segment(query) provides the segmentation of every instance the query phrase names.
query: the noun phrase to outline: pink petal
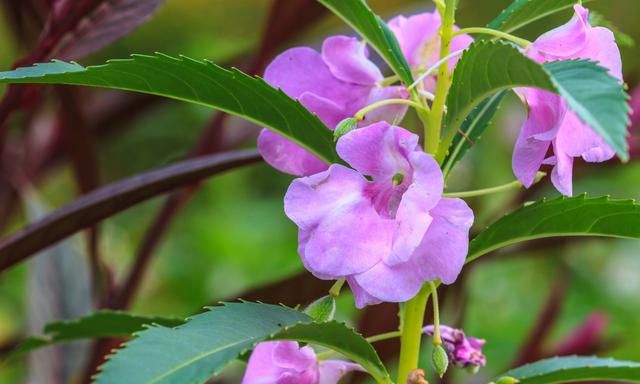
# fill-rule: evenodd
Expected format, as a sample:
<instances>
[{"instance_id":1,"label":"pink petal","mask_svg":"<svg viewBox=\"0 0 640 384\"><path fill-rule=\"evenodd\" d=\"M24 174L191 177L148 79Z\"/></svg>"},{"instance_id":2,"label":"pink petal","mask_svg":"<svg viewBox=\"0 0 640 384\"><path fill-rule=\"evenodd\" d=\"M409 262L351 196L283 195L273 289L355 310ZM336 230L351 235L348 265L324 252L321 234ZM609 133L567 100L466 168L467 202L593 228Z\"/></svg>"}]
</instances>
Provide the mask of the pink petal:
<instances>
[{"instance_id":1,"label":"pink petal","mask_svg":"<svg viewBox=\"0 0 640 384\"><path fill-rule=\"evenodd\" d=\"M242 384L248 384L276 382L283 370L273 363L273 352L275 348L280 342L272 341L274 342L264 342L260 343L256 346L251 354L242 382Z\"/></svg>"},{"instance_id":2,"label":"pink petal","mask_svg":"<svg viewBox=\"0 0 640 384\"><path fill-rule=\"evenodd\" d=\"M589 127L581 122L581 121L574 113L569 111L566 116L556 138L556 149L572 157L583 157L586 161L593 162L603 162L609 160L615 156L615 152L604 141L598 134Z\"/></svg>"},{"instance_id":3,"label":"pink petal","mask_svg":"<svg viewBox=\"0 0 640 384\"><path fill-rule=\"evenodd\" d=\"M309 92L304 92L299 98L300 103L304 105L308 110L317 115L319 119L325 123L329 129L334 130L338 123L350 116L345 110L345 106L341 106L330 100Z\"/></svg>"},{"instance_id":4,"label":"pink petal","mask_svg":"<svg viewBox=\"0 0 640 384\"><path fill-rule=\"evenodd\" d=\"M391 126L385 122L380 122L350 132L339 139L336 148L339 156L360 173L370 176L376 179L391 179L398 171L409 175L410 167L407 156L418 148L418 136L402 128Z\"/></svg>"},{"instance_id":5,"label":"pink petal","mask_svg":"<svg viewBox=\"0 0 640 384\"><path fill-rule=\"evenodd\" d=\"M404 302L409 300L415 296L422 286L425 280L421 277L419 271L420 267L412 260L407 262L393 266L389 266L381 262L365 272L355 275L354 278L358 285L370 296L383 302Z\"/></svg>"},{"instance_id":6,"label":"pink petal","mask_svg":"<svg viewBox=\"0 0 640 384\"><path fill-rule=\"evenodd\" d=\"M316 357L315 353L311 347L307 346L301 348L296 341L278 341L273 350L273 363L279 367L299 372L315 368L316 361Z\"/></svg>"},{"instance_id":7,"label":"pink petal","mask_svg":"<svg viewBox=\"0 0 640 384\"><path fill-rule=\"evenodd\" d=\"M528 116L521 130L513 152L512 166L515 175L526 187L531 186L545 157L551 141L556 135L565 115L566 109L558 96L549 92L536 89L526 88L517 91L523 97L528 106L529 111Z\"/></svg>"},{"instance_id":8,"label":"pink petal","mask_svg":"<svg viewBox=\"0 0 640 384\"><path fill-rule=\"evenodd\" d=\"M385 121L392 124L395 122L400 122L403 118L409 106L398 104L394 104L378 108L368 113L364 116L363 125L368 125L376 122ZM392 99L408 99L409 95L405 87L399 86L395 86L391 87L376 87L371 90L367 100L366 105L370 105L383 100Z\"/></svg>"},{"instance_id":9,"label":"pink petal","mask_svg":"<svg viewBox=\"0 0 640 384\"><path fill-rule=\"evenodd\" d=\"M355 171L340 165L332 165L327 171L308 177L294 180L285 196L285 211L288 217L298 225L301 231L307 231L308 238L301 254L304 263L312 273L325 277L341 278L367 270L380 260L384 254L390 252L392 227L390 221L380 218L369 200L363 194L367 183L366 179Z\"/></svg>"},{"instance_id":10,"label":"pink petal","mask_svg":"<svg viewBox=\"0 0 640 384\"><path fill-rule=\"evenodd\" d=\"M611 75L622 81L622 63L620 51L615 39L613 32L606 28L602 27L596 27L589 30L587 42L582 50L574 54L575 58L587 58L597 62L602 66L610 70Z\"/></svg>"},{"instance_id":11,"label":"pink petal","mask_svg":"<svg viewBox=\"0 0 640 384\"><path fill-rule=\"evenodd\" d=\"M556 164L552 172L551 178L554 185L559 192L566 196L573 196L572 182L573 158L562 151L554 144L554 151Z\"/></svg>"},{"instance_id":12,"label":"pink petal","mask_svg":"<svg viewBox=\"0 0 640 384\"><path fill-rule=\"evenodd\" d=\"M429 211L436 206L440 200L443 190L444 183L442 173L438 164L432 157L421 151L417 151L410 154L410 160L413 170L413 179L409 187L403 196L398 208L395 219L397 226L394 234L392 252L383 261L389 265L395 265L409 260L421 242L432 221L432 218Z\"/></svg>"},{"instance_id":13,"label":"pink petal","mask_svg":"<svg viewBox=\"0 0 640 384\"><path fill-rule=\"evenodd\" d=\"M538 38L532 45L535 49L546 55L568 58L584 48L587 41L587 32L589 27L588 16L588 11L581 6L577 5L574 8L576 13L574 17L566 24L548 32Z\"/></svg>"},{"instance_id":14,"label":"pink petal","mask_svg":"<svg viewBox=\"0 0 640 384\"><path fill-rule=\"evenodd\" d=\"M282 172L298 176L302 176L311 175L327 169L328 165L323 161L308 151L277 133L263 129L258 137L257 143L261 154L267 163Z\"/></svg>"},{"instance_id":15,"label":"pink petal","mask_svg":"<svg viewBox=\"0 0 640 384\"><path fill-rule=\"evenodd\" d=\"M452 284L457 278L464 264L468 252L469 234L474 218L472 211L462 199L443 198L431 212L433 220L428 230L414 256L415 262L420 268L421 277L424 281L439 279L445 284Z\"/></svg>"},{"instance_id":16,"label":"pink petal","mask_svg":"<svg viewBox=\"0 0 640 384\"><path fill-rule=\"evenodd\" d=\"M333 36L325 39L322 48L322 57L332 73L335 77L346 82L363 85L372 85L381 80L383 77L379 69L373 62L369 60L366 45L362 43L355 38L344 36Z\"/></svg>"},{"instance_id":17,"label":"pink petal","mask_svg":"<svg viewBox=\"0 0 640 384\"><path fill-rule=\"evenodd\" d=\"M441 23L441 18L436 9L432 12L419 14L410 17L398 16L389 21L388 26L395 34L404 55L411 67L416 67L420 65L428 65L432 64L436 61L439 54L440 44L440 40L438 33Z\"/></svg>"},{"instance_id":18,"label":"pink petal","mask_svg":"<svg viewBox=\"0 0 640 384\"><path fill-rule=\"evenodd\" d=\"M320 373L319 378L319 384L337 384L343 376L350 372L357 371L365 372L361 366L357 364L339 360L324 360L319 362L319 369Z\"/></svg>"},{"instance_id":19,"label":"pink petal","mask_svg":"<svg viewBox=\"0 0 640 384\"><path fill-rule=\"evenodd\" d=\"M382 303L382 300L376 298L368 294L357 282L354 277L349 277L346 279L352 292L354 298L355 304L358 309L361 309L369 305L376 305Z\"/></svg>"}]
</instances>

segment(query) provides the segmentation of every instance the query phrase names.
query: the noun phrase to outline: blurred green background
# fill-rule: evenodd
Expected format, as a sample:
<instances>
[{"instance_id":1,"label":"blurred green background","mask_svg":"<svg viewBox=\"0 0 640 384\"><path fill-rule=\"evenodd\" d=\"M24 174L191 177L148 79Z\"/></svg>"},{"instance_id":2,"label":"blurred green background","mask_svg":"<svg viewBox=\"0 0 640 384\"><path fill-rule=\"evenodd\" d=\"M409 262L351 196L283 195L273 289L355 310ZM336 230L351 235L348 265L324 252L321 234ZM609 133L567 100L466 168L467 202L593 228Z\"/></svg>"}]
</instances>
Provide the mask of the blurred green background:
<instances>
[{"instance_id":1,"label":"blurred green background","mask_svg":"<svg viewBox=\"0 0 640 384\"><path fill-rule=\"evenodd\" d=\"M303 269L296 252L296 227L283 216L282 197L291 179L262 164L210 179L181 214L161 246L132 310L137 313L184 317L217 300L233 298L253 288L300 273ZM490 364L479 373L479 383L504 370L514 359L518 349L528 333L562 269L570 287L552 338L558 341L595 310L608 314L607 337L613 341L605 354L628 360L640 360L640 261L637 242L583 239L552 248L529 250L514 249L488 258L465 272L466 302L463 324L467 334L487 339L485 351ZM271 2L264 0L168 0L155 17L134 33L82 62L94 63L135 53L183 54L227 64L235 58L251 54L257 47ZM175 102L165 102L131 122L125 133L110 136L98 143L104 183L182 159L194 144L211 115L211 110ZM449 190L470 189L512 181L510 154L524 109L512 100L503 107L493 126L454 173ZM108 262L116 266L116 278L122 278L146 228L161 202L160 198L121 213L102 226L102 253ZM609 194L617 198L639 198L640 165L637 158L625 166L616 163L580 167L576 174L576 193L587 192L592 195ZM0 342L25 333L26 283L27 267L23 265L0 276ZM590 4L636 41L640 41L640 2L633 0L601 0ZM75 189L68 169L60 166L39 187L38 192L52 209L74 199ZM458 26L483 26L508 4L510 0L461 0ZM477 215L476 231L517 206L519 191L470 201ZM318 46L327 33L352 33L333 16L327 16L287 44ZM407 15L431 8L430 1L370 1L372 8L387 18L400 13ZM7 68L26 48L14 46L4 22L0 21L0 67ZM24 382L24 363L13 361L0 365L0 383ZM640 77L639 56L635 47L624 47L625 74L632 85ZM537 23L519 34L532 40L542 31L567 21L570 11ZM458 318L460 308L445 302L445 323ZM342 302L340 317L348 320L354 315L349 297ZM537 189L528 199L558 196L552 188ZM74 237L77 249L84 250L84 236ZM13 229L23 225L23 221L14 223ZM464 376L461 383L472 380Z\"/></svg>"}]
</instances>

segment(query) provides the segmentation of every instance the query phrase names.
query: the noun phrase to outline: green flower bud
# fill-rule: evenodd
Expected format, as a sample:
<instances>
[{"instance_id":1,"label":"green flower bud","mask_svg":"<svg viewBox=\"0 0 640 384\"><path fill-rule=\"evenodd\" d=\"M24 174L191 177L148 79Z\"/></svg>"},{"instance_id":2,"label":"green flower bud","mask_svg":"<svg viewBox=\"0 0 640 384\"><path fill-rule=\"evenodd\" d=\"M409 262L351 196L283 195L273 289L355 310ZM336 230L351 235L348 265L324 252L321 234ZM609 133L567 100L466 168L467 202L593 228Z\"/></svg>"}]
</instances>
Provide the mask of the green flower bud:
<instances>
[{"instance_id":1,"label":"green flower bud","mask_svg":"<svg viewBox=\"0 0 640 384\"><path fill-rule=\"evenodd\" d=\"M334 131L334 141L336 141L341 137L351 131L355 129L357 126L358 121L354 118L349 118L342 120L336 127Z\"/></svg>"},{"instance_id":2,"label":"green flower bud","mask_svg":"<svg viewBox=\"0 0 640 384\"><path fill-rule=\"evenodd\" d=\"M473 375L477 374L480 368L480 366L476 365L470 365L465 368L467 372Z\"/></svg>"},{"instance_id":3,"label":"green flower bud","mask_svg":"<svg viewBox=\"0 0 640 384\"><path fill-rule=\"evenodd\" d=\"M336 304L334 296L324 296L310 304L304 311L304 312L316 321L319 322L324 322L331 321L334 317L336 309Z\"/></svg>"},{"instance_id":4,"label":"green flower bud","mask_svg":"<svg viewBox=\"0 0 640 384\"><path fill-rule=\"evenodd\" d=\"M514 384L519 383L519 380L515 378L511 377L502 377L495 383L498 384Z\"/></svg>"},{"instance_id":5,"label":"green flower bud","mask_svg":"<svg viewBox=\"0 0 640 384\"><path fill-rule=\"evenodd\" d=\"M440 344L434 347L432 354L432 362L434 369L438 375L442 378L446 372L449 364L448 356L446 351Z\"/></svg>"}]
</instances>

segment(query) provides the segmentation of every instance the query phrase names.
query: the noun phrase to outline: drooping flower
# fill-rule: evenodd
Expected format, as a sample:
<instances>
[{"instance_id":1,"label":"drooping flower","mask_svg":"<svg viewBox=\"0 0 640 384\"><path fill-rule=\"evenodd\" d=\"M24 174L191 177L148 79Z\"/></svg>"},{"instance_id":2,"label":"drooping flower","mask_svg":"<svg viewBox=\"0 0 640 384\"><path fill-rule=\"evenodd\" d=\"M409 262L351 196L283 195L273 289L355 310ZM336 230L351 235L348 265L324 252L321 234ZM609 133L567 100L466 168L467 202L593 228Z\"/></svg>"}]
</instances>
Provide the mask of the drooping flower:
<instances>
[{"instance_id":1,"label":"drooping flower","mask_svg":"<svg viewBox=\"0 0 640 384\"><path fill-rule=\"evenodd\" d=\"M242 384L337 384L341 377L350 372L363 370L358 364L337 360L318 360L314 351L310 346L300 347L296 341L271 341L258 344L252 353L246 369Z\"/></svg>"},{"instance_id":2,"label":"drooping flower","mask_svg":"<svg viewBox=\"0 0 640 384\"><path fill-rule=\"evenodd\" d=\"M332 165L327 171L293 181L285 197L285 213L299 228L299 253L306 268L320 279L346 279L351 287L358 307L383 302L404 302L415 296L424 282L437 279L448 285L455 281L464 263L468 247L468 232L473 222L473 213L463 200L443 198L443 176L436 161L420 149L417 136L402 128L381 122L349 132L337 141L337 152L353 169L337 164Z\"/></svg>"},{"instance_id":3,"label":"drooping flower","mask_svg":"<svg viewBox=\"0 0 640 384\"><path fill-rule=\"evenodd\" d=\"M570 111L559 96L543 90L528 88L518 90L529 109L528 117L522 128L513 153L513 169L515 174L524 185L530 186L542 164L553 164L552 182L559 191L565 195L572 195L572 174L574 158L581 157L588 162L602 162L610 159L616 154L598 134L580 120L574 112ZM609 70L611 75L622 81L622 69L620 53L613 34L610 30L602 27L592 27L589 22L587 9L579 5L575 5L575 15L570 22L539 37L527 50L527 56L541 63L549 61L576 59L591 59ZM552 147L554 155L547 158L548 147Z\"/></svg>"},{"instance_id":4,"label":"drooping flower","mask_svg":"<svg viewBox=\"0 0 640 384\"><path fill-rule=\"evenodd\" d=\"M390 20L388 24L390 29L394 32L403 53L409 64L412 69L426 69L432 66L440 59L441 40L439 31L442 23L441 17L438 10L431 12L423 13L407 17L400 15ZM451 52L459 51L466 48L473 42L473 38L468 35L458 35L452 39L451 46ZM435 80L433 76L425 80L425 87L429 90L435 89ZM459 58L454 58L448 62L452 71ZM459 30L458 26L453 29Z\"/></svg>"},{"instance_id":5,"label":"drooping flower","mask_svg":"<svg viewBox=\"0 0 640 384\"><path fill-rule=\"evenodd\" d=\"M375 102L391 98L408 98L408 93L403 86L380 86L383 76L375 64L369 60L367 47L364 43L354 38L345 36L332 36L325 40L320 53L311 48L305 47L292 48L279 55L266 69L264 79L273 86L280 88L291 97L297 99L307 108L314 113L332 130L341 121L352 116L362 108ZM283 172L299 176L307 176L327 169L328 165L311 153L275 132L263 129L258 139L258 146L264 158L270 165ZM400 105L393 105L378 109L366 115L364 121L372 123L383 120L392 121L403 116L408 107Z\"/></svg>"},{"instance_id":6,"label":"drooping flower","mask_svg":"<svg viewBox=\"0 0 640 384\"><path fill-rule=\"evenodd\" d=\"M445 349L448 355L450 363L460 368L466 368L472 366L486 366L486 359L482 352L482 348L486 342L485 340L472 337L466 337L464 331L446 326L440 324L440 335ZM423 329L423 332L431 336L434 334L434 325L429 325Z\"/></svg>"}]
</instances>

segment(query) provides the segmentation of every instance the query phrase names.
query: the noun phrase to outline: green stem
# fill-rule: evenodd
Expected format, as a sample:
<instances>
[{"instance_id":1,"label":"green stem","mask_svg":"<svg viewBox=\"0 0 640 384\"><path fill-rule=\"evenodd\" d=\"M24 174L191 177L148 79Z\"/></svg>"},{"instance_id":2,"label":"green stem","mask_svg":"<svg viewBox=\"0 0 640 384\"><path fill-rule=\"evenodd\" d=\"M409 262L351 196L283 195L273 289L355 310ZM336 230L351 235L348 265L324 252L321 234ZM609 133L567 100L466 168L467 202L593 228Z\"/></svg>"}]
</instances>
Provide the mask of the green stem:
<instances>
[{"instance_id":1,"label":"green stem","mask_svg":"<svg viewBox=\"0 0 640 384\"><path fill-rule=\"evenodd\" d=\"M401 331L401 347L397 383L406 383L408 376L412 370L418 368L420 348L425 309L431 290L429 285L425 284L417 295L405 304L404 309L403 322Z\"/></svg>"},{"instance_id":2,"label":"green stem","mask_svg":"<svg viewBox=\"0 0 640 384\"><path fill-rule=\"evenodd\" d=\"M365 338L370 343L371 343L397 338L401 336L401 331L393 331L391 332L384 333ZM324 352L317 354L317 358L320 360L325 359L336 354L337 352L329 350Z\"/></svg>"},{"instance_id":3,"label":"green stem","mask_svg":"<svg viewBox=\"0 0 640 384\"><path fill-rule=\"evenodd\" d=\"M442 340L440 334L440 328L439 305L437 292L437 288L434 282L431 281L428 283L431 290L432 295L433 311L434 323L434 327L433 344L437 346L442 344Z\"/></svg>"},{"instance_id":4,"label":"green stem","mask_svg":"<svg viewBox=\"0 0 640 384\"><path fill-rule=\"evenodd\" d=\"M441 131L445 105L451 82L451 75L449 71L448 63L444 62L440 67L438 73L438 78L434 102L433 102L428 124L425 134L425 149L427 153L434 155L437 153L440 141ZM451 53L451 42L453 37L456 5L457 0L446 0L445 3L444 15L441 30L441 41L440 58L444 59Z\"/></svg>"},{"instance_id":5,"label":"green stem","mask_svg":"<svg viewBox=\"0 0 640 384\"><path fill-rule=\"evenodd\" d=\"M518 181L514 181L509 183L493 187L482 189L470 191L459 192L451 193L447 193L443 194L443 197L452 198L467 198L487 195L513 190L519 189L523 187L522 183ZM542 172L538 172L535 178L533 184L537 183L545 177L546 173Z\"/></svg>"},{"instance_id":6,"label":"green stem","mask_svg":"<svg viewBox=\"0 0 640 384\"><path fill-rule=\"evenodd\" d=\"M355 119L359 121L363 120L364 116L368 113L374 110L384 106L391 105L396 105L400 104L403 105L407 105L415 108L418 110L423 109L423 105L420 104L412 100L402 99L386 99L373 104L367 106L359 110L354 116Z\"/></svg>"},{"instance_id":7,"label":"green stem","mask_svg":"<svg viewBox=\"0 0 640 384\"><path fill-rule=\"evenodd\" d=\"M455 32L454 36L465 34L487 34L513 42L519 45L524 48L529 47L532 43L525 39L497 30L489 28L477 27L472 28L467 28L461 29Z\"/></svg>"},{"instance_id":8,"label":"green stem","mask_svg":"<svg viewBox=\"0 0 640 384\"><path fill-rule=\"evenodd\" d=\"M334 297L338 297L342 288L345 283L345 280L343 279L339 280L337 280L330 289L329 292L330 295Z\"/></svg>"}]
</instances>

